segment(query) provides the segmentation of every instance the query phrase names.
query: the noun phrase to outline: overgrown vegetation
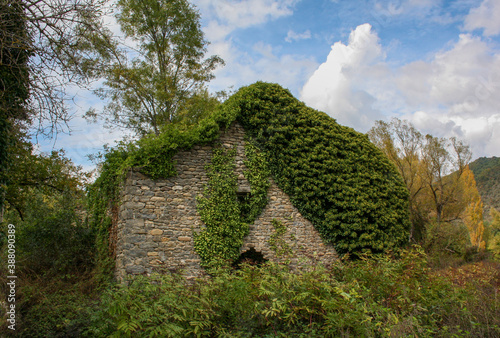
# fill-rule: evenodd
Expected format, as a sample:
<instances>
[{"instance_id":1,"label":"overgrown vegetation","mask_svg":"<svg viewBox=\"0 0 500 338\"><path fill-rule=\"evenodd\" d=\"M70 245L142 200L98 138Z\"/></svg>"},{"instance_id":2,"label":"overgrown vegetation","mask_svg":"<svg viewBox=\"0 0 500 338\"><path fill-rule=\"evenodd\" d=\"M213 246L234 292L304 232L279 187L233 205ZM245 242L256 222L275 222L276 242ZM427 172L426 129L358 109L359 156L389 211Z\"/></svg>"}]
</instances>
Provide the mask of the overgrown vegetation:
<instances>
[{"instance_id":1,"label":"overgrown vegetation","mask_svg":"<svg viewBox=\"0 0 500 338\"><path fill-rule=\"evenodd\" d=\"M128 286L118 286L110 290L103 296L100 308L86 332L88 336L144 337L148 336L169 337L359 337L397 337L408 336L431 337L497 337L500 333L500 299L495 292L499 284L498 265L482 266L472 265L465 269L448 269L439 274L429 271L426 255L418 247L404 251L397 257L391 255L363 256L361 260L353 262L340 262L331 269L318 266L296 273L291 273L287 266L267 263L259 268L247 265L234 272L222 271L214 277L187 284L181 276L171 275L134 278Z\"/></svg>"},{"instance_id":2,"label":"overgrown vegetation","mask_svg":"<svg viewBox=\"0 0 500 338\"><path fill-rule=\"evenodd\" d=\"M393 118L391 122L377 121L368 134L371 139L395 165L403 179L409 192L410 217L412 222L411 235L412 241L428 246L434 241L434 237L427 237L435 230L444 233L451 229L457 231L464 226L468 231L469 244L461 248L466 251L480 251L486 248L485 233L485 227L483 219L483 203L477 187L474 175L468 165L470 161L472 154L468 145L454 137L449 138L437 137L428 134L424 136L408 121ZM453 250L446 246L445 250Z\"/></svg>"},{"instance_id":3,"label":"overgrown vegetation","mask_svg":"<svg viewBox=\"0 0 500 338\"><path fill-rule=\"evenodd\" d=\"M424 247L392 251L391 247L404 245L408 228L404 187L390 163L363 136L337 124L325 115L306 107L278 85L258 83L242 90L196 125L165 126L161 135L145 137L134 143L124 143L104 155L100 176L89 188L85 200L80 189L77 168L58 154L27 157L19 162L26 179L33 177L45 182L56 183L57 190L35 185L18 195L23 211L7 210L5 221L17 224L19 249L17 335L27 337L75 336L82 337L131 336L185 337L200 336L243 337L413 336L426 337L497 337L500 333L499 265L469 249L470 233L465 225L443 223L428 227ZM238 270L226 269L213 270L212 277L188 283L179 275L170 275L133 278L128 286L113 285L110 280L113 263L109 238L119 185L127 171L133 167L154 178L176 175L172 159L179 149L189 149L196 144L216 143L219 133L237 120L246 127L249 137L245 151L247 159L245 176L253 188L248 200L240 201L236 198L233 151L217 147L209 171L219 182L213 181L199 207L214 211L205 221L208 227L214 217L223 225L214 233L231 242L207 253L206 266L218 266L211 261L234 260L245 226L258 216L267 201L268 177L272 174L303 214L312 213L316 223L321 215L326 219L316 225L327 239L338 238L340 252L356 254L358 260L344 260L329 268L314 266L307 270L291 272L286 264L261 263L260 267L240 265ZM287 256L292 249L280 240L285 230L280 220L274 220L275 233L269 241L277 253ZM225 201L213 200L213 188L220 189ZM493 211L490 229L498 229L498 215ZM37 165L47 169L30 172ZM0 333L8 332L3 321ZM487 235L492 238L499 233L495 230ZM227 236L220 236L219 230L227 232ZM385 252L376 255L364 251ZM6 281L2 280L4 294Z\"/></svg>"},{"instance_id":4,"label":"overgrown vegetation","mask_svg":"<svg viewBox=\"0 0 500 338\"><path fill-rule=\"evenodd\" d=\"M486 158L482 157L470 163L470 168L473 172L476 180L478 189L485 206L496 208L498 211L500 208L500 158L498 157Z\"/></svg>"},{"instance_id":5,"label":"overgrown vegetation","mask_svg":"<svg viewBox=\"0 0 500 338\"><path fill-rule=\"evenodd\" d=\"M339 254L349 253L354 255L364 252L381 252L405 244L408 239L409 223L407 198L408 192L395 168L375 146L363 135L347 127L340 126L329 116L306 106L292 96L290 92L277 85L260 82L241 89L225 102L221 110L222 116L234 116L254 139L257 145L266 155L271 171L279 186L289 195L294 206L315 225L326 242L332 243Z\"/></svg>"},{"instance_id":6,"label":"overgrown vegetation","mask_svg":"<svg viewBox=\"0 0 500 338\"><path fill-rule=\"evenodd\" d=\"M26 166L25 178L17 181L23 188L16 194L12 193L10 197L16 197L16 204L8 204L0 230L2 245L1 259L7 263L6 237L8 224L13 224L15 231L15 266L14 273L10 272L6 264L0 266L0 289L3 295L8 295L7 282L13 281L6 276L16 275L15 302L6 302L6 296L2 301L8 306L15 305L16 315L15 331L6 328L8 323L4 320L0 324L0 335L5 336L10 333L25 337L54 336L58 335L75 336L88 322L88 314L93 311L92 306L98 296L97 289L107 287L104 279L95 277L103 275L94 273L96 265L95 254L95 233L85 220L85 194L77 183L81 183L82 177L74 177L75 169L69 160L57 152L50 155L32 155L18 159L20 165ZM36 172L36 168L43 169Z\"/></svg>"}]
</instances>

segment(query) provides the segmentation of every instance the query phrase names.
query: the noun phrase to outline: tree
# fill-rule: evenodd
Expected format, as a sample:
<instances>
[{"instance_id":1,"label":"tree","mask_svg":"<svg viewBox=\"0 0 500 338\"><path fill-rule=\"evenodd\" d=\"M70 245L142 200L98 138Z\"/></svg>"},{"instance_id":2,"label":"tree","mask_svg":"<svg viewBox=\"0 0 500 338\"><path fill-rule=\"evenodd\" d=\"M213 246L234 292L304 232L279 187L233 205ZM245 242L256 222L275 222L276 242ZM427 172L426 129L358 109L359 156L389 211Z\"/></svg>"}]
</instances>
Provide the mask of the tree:
<instances>
[{"instance_id":1,"label":"tree","mask_svg":"<svg viewBox=\"0 0 500 338\"><path fill-rule=\"evenodd\" d=\"M496 208L491 208L490 211L491 222L489 227L491 233L491 237L489 245L489 249L493 251L494 255L498 258L500 258L500 212L495 209Z\"/></svg>"},{"instance_id":2,"label":"tree","mask_svg":"<svg viewBox=\"0 0 500 338\"><path fill-rule=\"evenodd\" d=\"M25 140L26 135L16 135L17 142L12 144L8 149L8 152L11 156L8 173L6 180L4 200L6 212L15 211L23 220L26 208L35 192L48 196L66 193L69 194L79 194L82 190L82 185L89 175L82 172L82 168L73 164L69 159L65 157L63 151L54 151L50 154L36 154L31 143Z\"/></svg>"},{"instance_id":3,"label":"tree","mask_svg":"<svg viewBox=\"0 0 500 338\"><path fill-rule=\"evenodd\" d=\"M66 90L70 84L86 85L96 74L102 56L106 54L111 44L108 31L104 30L100 22L104 9L102 0L0 0L0 162L0 212L3 207L6 189L12 189L7 185L19 186L12 180L17 174L11 170L17 160L8 150L25 148L24 136L29 129L48 136L66 129L70 117L65 102L70 98Z\"/></svg>"},{"instance_id":4,"label":"tree","mask_svg":"<svg viewBox=\"0 0 500 338\"><path fill-rule=\"evenodd\" d=\"M462 180L464 196L464 200L466 204L462 219L464 223L469 231L470 240L472 246L478 249L485 249L485 242L483 239L484 230L485 230L483 218L483 203L479 194L473 172L470 169L467 165L462 176Z\"/></svg>"},{"instance_id":5,"label":"tree","mask_svg":"<svg viewBox=\"0 0 500 338\"><path fill-rule=\"evenodd\" d=\"M49 136L65 128L70 117L64 102L70 98L66 91L69 84L85 85L96 75L95 70L110 43L109 34L102 26L101 19L104 13L104 1L98 0L0 0L1 15L0 36L0 43L2 50L1 66L2 78L9 80L2 83L2 106L8 110L8 116L34 123L39 132ZM10 92L4 92L6 85L16 84ZM14 107L6 105L11 102L17 102Z\"/></svg>"},{"instance_id":6,"label":"tree","mask_svg":"<svg viewBox=\"0 0 500 338\"><path fill-rule=\"evenodd\" d=\"M410 216L412 225L411 232L412 236L419 239L423 237L424 223L427 222L428 214L422 206L422 199L420 198L424 193L424 183L422 179L423 167L420 157L420 153L423 137L421 133L412 125L406 121L394 119L389 123L382 121L376 121L374 126L368 133L370 140L394 163L402 177L405 184L409 192L409 200Z\"/></svg>"},{"instance_id":7,"label":"tree","mask_svg":"<svg viewBox=\"0 0 500 338\"><path fill-rule=\"evenodd\" d=\"M29 91L28 80L28 64L29 51L23 48L21 43L27 36L27 30L22 7L19 2L9 2L2 0L0 2L0 41L1 45L0 64L0 212L1 214L4 199L7 180L7 167L9 162L8 149L12 142L12 120L27 120L27 115L25 105L28 98Z\"/></svg>"},{"instance_id":8,"label":"tree","mask_svg":"<svg viewBox=\"0 0 500 338\"><path fill-rule=\"evenodd\" d=\"M459 198L459 193L462 186L462 177L467 165L471 158L471 154L469 146L455 138L440 138L429 135L423 136L411 123L394 118L390 123L378 121L368 134L371 141L384 152L389 159L393 162L403 178L410 193L409 200L412 224L412 235L416 240L421 239L425 232L425 227L433 218L438 225L442 222L449 222L460 218L465 207L463 198Z\"/></svg>"},{"instance_id":9,"label":"tree","mask_svg":"<svg viewBox=\"0 0 500 338\"><path fill-rule=\"evenodd\" d=\"M115 126L131 129L140 136L152 132L159 134L161 126L172 122L179 114L180 107L185 106L188 99L200 91L204 83L213 78L213 70L224 61L215 55L203 60L207 44L201 31L199 14L187 0L119 0L118 4L119 12L117 19L129 42L136 44L137 48L122 46L116 50L115 57L104 71L106 89L99 91L100 97L112 99L106 110L108 123ZM137 56L129 60L132 54Z\"/></svg>"},{"instance_id":10,"label":"tree","mask_svg":"<svg viewBox=\"0 0 500 338\"><path fill-rule=\"evenodd\" d=\"M430 193L430 197L432 201L436 221L438 225L443 221L452 221L458 219L462 211L460 207L460 202L456 198L457 190L459 189L463 173L472 156L469 147L462 142L453 137L449 139L434 137L426 134L425 143L422 148L422 161L424 165L423 176L422 178Z\"/></svg>"}]
</instances>

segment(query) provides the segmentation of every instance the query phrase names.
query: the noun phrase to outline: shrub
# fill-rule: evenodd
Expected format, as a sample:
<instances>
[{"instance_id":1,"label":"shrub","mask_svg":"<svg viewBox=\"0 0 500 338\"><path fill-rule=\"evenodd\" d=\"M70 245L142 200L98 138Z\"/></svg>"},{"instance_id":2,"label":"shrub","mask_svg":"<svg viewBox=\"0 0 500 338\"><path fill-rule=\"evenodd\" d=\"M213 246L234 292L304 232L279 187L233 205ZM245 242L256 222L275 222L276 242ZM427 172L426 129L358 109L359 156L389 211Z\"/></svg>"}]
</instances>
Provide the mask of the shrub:
<instances>
[{"instance_id":1,"label":"shrub","mask_svg":"<svg viewBox=\"0 0 500 338\"><path fill-rule=\"evenodd\" d=\"M471 281L460 286L455 285L453 278L430 271L425 253L420 248L413 248L396 255L366 255L355 261L340 262L330 270L320 266L311 267L307 270L292 272L287 265L267 263L259 267L244 265L236 271L220 270L213 277L190 283L178 275L157 275L150 277L138 276L131 279L128 285L109 290L104 297L99 311L95 316L87 332L110 336L215 337L397 337L415 336L424 337L474 336L481 337L497 337L500 333L499 298L492 296L500 281L493 268L476 282Z\"/></svg>"}]
</instances>

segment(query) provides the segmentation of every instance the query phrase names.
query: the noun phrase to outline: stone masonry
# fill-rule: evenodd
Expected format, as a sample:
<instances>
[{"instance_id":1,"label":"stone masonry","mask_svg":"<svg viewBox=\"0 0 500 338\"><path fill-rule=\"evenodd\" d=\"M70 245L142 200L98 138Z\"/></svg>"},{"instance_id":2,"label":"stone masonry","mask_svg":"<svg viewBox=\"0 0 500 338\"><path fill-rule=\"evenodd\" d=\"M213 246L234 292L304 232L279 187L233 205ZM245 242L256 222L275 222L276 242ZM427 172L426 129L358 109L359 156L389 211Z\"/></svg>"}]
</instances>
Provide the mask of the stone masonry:
<instances>
[{"instance_id":1,"label":"stone masonry","mask_svg":"<svg viewBox=\"0 0 500 338\"><path fill-rule=\"evenodd\" d=\"M153 272L182 271L187 278L202 276L204 272L200 265L200 259L193 247L193 232L198 232L204 227L196 208L196 197L202 193L207 182L205 167L210 162L212 154L212 146L196 146L188 151L180 151L175 157L177 175L166 180L153 180L135 170L130 170L123 186L116 227L116 268L115 273L118 280L123 280L129 274L149 274ZM271 185L268 191L268 204L254 223L250 225L249 233L244 239L244 244L241 249L242 253L252 248L263 255L265 259L275 261L288 260L292 267L302 267L320 263L329 266L338 256L331 245L324 244L318 232L310 222L302 216L291 203L289 197L271 180ZM250 187L243 175L245 158L244 151L244 129L235 123L223 133L218 141L225 147L237 147L236 172L238 176L238 191L241 193L250 192ZM286 226L287 231L280 240L291 249L292 254L278 257L268 241L276 231L272 223L274 218Z\"/></svg>"}]
</instances>

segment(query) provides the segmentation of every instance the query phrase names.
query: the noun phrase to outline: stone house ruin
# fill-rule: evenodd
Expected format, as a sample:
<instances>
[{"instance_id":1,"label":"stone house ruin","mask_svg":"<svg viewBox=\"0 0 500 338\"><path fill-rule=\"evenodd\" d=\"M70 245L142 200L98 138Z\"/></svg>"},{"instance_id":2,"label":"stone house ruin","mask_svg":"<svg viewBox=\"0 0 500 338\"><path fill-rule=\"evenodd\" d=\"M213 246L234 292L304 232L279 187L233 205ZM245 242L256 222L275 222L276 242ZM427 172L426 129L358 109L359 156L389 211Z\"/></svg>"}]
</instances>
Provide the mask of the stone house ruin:
<instances>
[{"instance_id":1,"label":"stone house ruin","mask_svg":"<svg viewBox=\"0 0 500 338\"><path fill-rule=\"evenodd\" d=\"M213 145L196 146L190 150L178 152L174 157L177 175L166 179L154 180L136 170L130 170L121 190L120 204L116 221L116 262L115 275L120 281L130 274L148 274L156 271L161 272L181 270L188 279L203 275L204 271L200 264L200 258L194 249L193 234L203 229L203 223L197 210L197 196L201 195L208 180L205 167L212 159ZM319 233L310 221L304 218L292 204L289 198L270 177L271 184L267 194L268 203L253 224L249 224L249 232L240 251L243 257L249 253L256 253L266 260L278 262L287 259L292 267L307 266L319 263L329 266L338 257L332 245L324 243ZM250 186L243 174L245 167L245 130L235 121L228 129L224 131L216 142L227 148L236 147L235 165L238 178L238 195L243 196L251 192ZM277 220L286 227L286 231L282 236L282 244L291 249L287 255L280 255L270 241L277 234L274 224Z\"/></svg>"}]
</instances>

